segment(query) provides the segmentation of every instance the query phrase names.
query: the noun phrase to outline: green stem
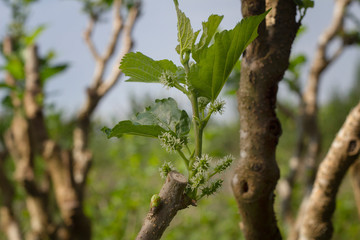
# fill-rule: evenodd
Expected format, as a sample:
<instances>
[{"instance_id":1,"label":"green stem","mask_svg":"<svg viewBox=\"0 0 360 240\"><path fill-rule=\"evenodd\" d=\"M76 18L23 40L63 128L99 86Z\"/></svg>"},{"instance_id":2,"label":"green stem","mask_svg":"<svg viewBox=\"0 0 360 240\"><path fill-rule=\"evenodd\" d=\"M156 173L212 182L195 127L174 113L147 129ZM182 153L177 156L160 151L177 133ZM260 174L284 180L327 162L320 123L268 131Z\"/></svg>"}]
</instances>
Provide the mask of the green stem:
<instances>
[{"instance_id":1,"label":"green stem","mask_svg":"<svg viewBox=\"0 0 360 240\"><path fill-rule=\"evenodd\" d=\"M190 69L189 66L190 53L188 52L184 52L186 53L181 52L180 55L180 61L184 67L186 75L188 75ZM185 59L184 57L185 54Z\"/></svg>"},{"instance_id":2,"label":"green stem","mask_svg":"<svg viewBox=\"0 0 360 240\"><path fill-rule=\"evenodd\" d=\"M185 145L189 155L191 156L192 154L192 153L187 143L186 145ZM190 158L191 158L192 157L190 157Z\"/></svg>"},{"instance_id":3,"label":"green stem","mask_svg":"<svg viewBox=\"0 0 360 240\"><path fill-rule=\"evenodd\" d=\"M183 159L187 169L189 172L189 160L185 157L184 153L180 150L177 150L177 151L181 157Z\"/></svg>"},{"instance_id":4,"label":"green stem","mask_svg":"<svg viewBox=\"0 0 360 240\"><path fill-rule=\"evenodd\" d=\"M175 83L175 88L176 88L188 96L189 96L189 92L182 86L178 83Z\"/></svg>"},{"instance_id":5,"label":"green stem","mask_svg":"<svg viewBox=\"0 0 360 240\"><path fill-rule=\"evenodd\" d=\"M217 174L217 173L219 173L214 171L213 173L209 174L207 180L210 180L213 176Z\"/></svg>"},{"instance_id":6,"label":"green stem","mask_svg":"<svg viewBox=\"0 0 360 240\"><path fill-rule=\"evenodd\" d=\"M200 159L202 152L202 132L201 121L199 111L197 98L195 93L192 93L191 95L191 99L193 115L194 132L195 136L195 157L199 157Z\"/></svg>"},{"instance_id":7,"label":"green stem","mask_svg":"<svg viewBox=\"0 0 360 240\"><path fill-rule=\"evenodd\" d=\"M206 117L202 120L202 127L205 128L207 124L210 119L211 116L213 112L209 112Z\"/></svg>"}]
</instances>

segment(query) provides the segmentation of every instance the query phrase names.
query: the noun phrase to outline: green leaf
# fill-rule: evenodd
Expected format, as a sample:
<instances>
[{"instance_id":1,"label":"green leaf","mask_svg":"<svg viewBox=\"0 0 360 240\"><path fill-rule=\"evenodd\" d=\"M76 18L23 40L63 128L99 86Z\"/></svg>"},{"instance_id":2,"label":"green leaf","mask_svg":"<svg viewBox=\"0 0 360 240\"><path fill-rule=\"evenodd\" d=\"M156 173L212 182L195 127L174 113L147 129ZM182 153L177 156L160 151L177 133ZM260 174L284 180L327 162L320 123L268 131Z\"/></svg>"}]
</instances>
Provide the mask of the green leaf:
<instances>
[{"instance_id":1,"label":"green leaf","mask_svg":"<svg viewBox=\"0 0 360 240\"><path fill-rule=\"evenodd\" d=\"M314 1L312 0L303 0L304 9L305 8L313 8L314 6Z\"/></svg>"},{"instance_id":2,"label":"green leaf","mask_svg":"<svg viewBox=\"0 0 360 240\"><path fill-rule=\"evenodd\" d=\"M156 100L154 105L148 107L142 112L137 114L133 120L128 120L120 122L112 129L105 127L101 130L105 132L108 138L115 137L120 138L123 134L140 135L138 136L152 137L156 138L160 135L165 132L170 132L179 136L184 136L188 134L190 130L190 120L186 112L183 109L182 111L178 109L176 101L171 98L167 98L169 99Z\"/></svg>"},{"instance_id":3,"label":"green leaf","mask_svg":"<svg viewBox=\"0 0 360 240\"><path fill-rule=\"evenodd\" d=\"M191 28L190 18L186 17L185 13L180 10L177 1L174 1L176 9L178 23L177 21L178 35L179 49L178 53L181 54L186 51L190 51L192 46L194 37L194 33L192 27Z\"/></svg>"},{"instance_id":4,"label":"green leaf","mask_svg":"<svg viewBox=\"0 0 360 240\"><path fill-rule=\"evenodd\" d=\"M214 15L209 16L209 17L207 22L203 22L202 25L203 31L198 44L194 45L192 51L192 56L194 60L198 62L199 60L199 55L201 54L201 50L202 50L209 45L219 26L224 16Z\"/></svg>"},{"instance_id":5,"label":"green leaf","mask_svg":"<svg viewBox=\"0 0 360 240\"><path fill-rule=\"evenodd\" d=\"M120 65L120 69L124 72L125 75L131 77L126 81L131 82L159 83L159 79L163 72L167 70L171 72L176 73L178 69L176 65L172 61L168 60L164 60L156 61L149 57L139 52L133 52L126 54L122 60Z\"/></svg>"},{"instance_id":6,"label":"green leaf","mask_svg":"<svg viewBox=\"0 0 360 240\"><path fill-rule=\"evenodd\" d=\"M145 111L137 114L136 116L136 120L139 124L146 125L158 125L167 131L174 133L179 136L183 136L187 134L190 130L190 120L185 110L179 110L177 104L175 100L171 98L166 98L168 99L155 100L155 104L151 106L147 107Z\"/></svg>"},{"instance_id":7,"label":"green leaf","mask_svg":"<svg viewBox=\"0 0 360 240\"><path fill-rule=\"evenodd\" d=\"M190 70L189 80L191 84L200 96L206 97L214 101L219 94L237 61L238 61L241 55L246 48L258 35L257 30L260 23L262 22L266 15L271 10L269 10L262 14L257 16L252 16L244 19L239 23L230 31L226 30L216 34L214 44L203 50L199 57L198 64L194 65Z\"/></svg>"},{"instance_id":8,"label":"green leaf","mask_svg":"<svg viewBox=\"0 0 360 240\"><path fill-rule=\"evenodd\" d=\"M187 114L186 111L182 110L179 122L175 125L175 132L177 136L184 136L188 134L190 130L191 123L190 119Z\"/></svg>"},{"instance_id":9,"label":"green leaf","mask_svg":"<svg viewBox=\"0 0 360 240\"><path fill-rule=\"evenodd\" d=\"M288 70L292 72L293 73L297 72L297 69L303 65L305 62L306 64L307 59L305 55L303 54L299 54L295 56L290 59Z\"/></svg>"},{"instance_id":10,"label":"green leaf","mask_svg":"<svg viewBox=\"0 0 360 240\"><path fill-rule=\"evenodd\" d=\"M14 55L9 57L7 63L7 64L2 68L8 71L15 79L21 80L25 79L24 63L20 60L20 58Z\"/></svg>"},{"instance_id":11,"label":"green leaf","mask_svg":"<svg viewBox=\"0 0 360 240\"><path fill-rule=\"evenodd\" d=\"M185 84L186 82L186 76L184 68L180 67L179 66L176 72L176 78L179 83Z\"/></svg>"},{"instance_id":12,"label":"green leaf","mask_svg":"<svg viewBox=\"0 0 360 240\"><path fill-rule=\"evenodd\" d=\"M41 69L40 74L40 79L43 85L49 78L50 78L64 71L69 66L66 64L58 64L60 65L50 66L46 66Z\"/></svg>"},{"instance_id":13,"label":"green leaf","mask_svg":"<svg viewBox=\"0 0 360 240\"><path fill-rule=\"evenodd\" d=\"M56 56L56 52L53 50L49 50L51 51L48 51L44 59L46 61L44 62L49 62L55 58Z\"/></svg>"},{"instance_id":14,"label":"green leaf","mask_svg":"<svg viewBox=\"0 0 360 240\"><path fill-rule=\"evenodd\" d=\"M7 84L3 82L0 82L0 89L3 88L5 88L11 90L15 90L15 87Z\"/></svg>"},{"instance_id":15,"label":"green leaf","mask_svg":"<svg viewBox=\"0 0 360 240\"><path fill-rule=\"evenodd\" d=\"M163 131L165 130L160 127L156 125L141 125L135 122L128 120L124 121L122 121L117 124L113 129L110 129L106 127L103 127L102 130L106 134L108 138L114 137L121 138L123 134L138 135L138 136L151 137L157 138Z\"/></svg>"},{"instance_id":16,"label":"green leaf","mask_svg":"<svg viewBox=\"0 0 360 240\"><path fill-rule=\"evenodd\" d=\"M301 8L313 8L314 6L314 1L312 0L294 0L295 3Z\"/></svg>"},{"instance_id":17,"label":"green leaf","mask_svg":"<svg viewBox=\"0 0 360 240\"><path fill-rule=\"evenodd\" d=\"M45 25L41 25L35 29L29 36L25 36L25 44L28 46L33 44L40 35L46 28L46 26Z\"/></svg>"},{"instance_id":18,"label":"green leaf","mask_svg":"<svg viewBox=\"0 0 360 240\"><path fill-rule=\"evenodd\" d=\"M1 104L5 107L10 108L8 109L13 109L14 107L12 103L11 97L8 95L7 95L1 100Z\"/></svg>"}]
</instances>

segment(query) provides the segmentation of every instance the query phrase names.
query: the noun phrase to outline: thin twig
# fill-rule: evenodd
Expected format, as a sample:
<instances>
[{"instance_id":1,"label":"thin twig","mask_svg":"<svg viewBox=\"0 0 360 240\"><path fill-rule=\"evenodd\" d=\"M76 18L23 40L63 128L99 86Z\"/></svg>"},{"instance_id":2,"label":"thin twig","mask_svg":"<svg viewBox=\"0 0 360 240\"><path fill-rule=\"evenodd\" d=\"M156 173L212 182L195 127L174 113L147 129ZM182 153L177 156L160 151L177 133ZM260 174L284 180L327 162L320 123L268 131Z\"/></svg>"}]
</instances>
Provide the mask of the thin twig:
<instances>
[{"instance_id":1,"label":"thin twig","mask_svg":"<svg viewBox=\"0 0 360 240\"><path fill-rule=\"evenodd\" d=\"M84 32L84 39L87 45L88 46L91 53L96 60L100 60L100 57L96 48L92 40L92 35L95 23L96 23L96 21L94 17L90 17L87 28L86 29Z\"/></svg>"},{"instance_id":2,"label":"thin twig","mask_svg":"<svg viewBox=\"0 0 360 240\"><path fill-rule=\"evenodd\" d=\"M105 95L117 82L122 72L119 69L119 64L126 53L128 53L131 49L133 45L133 41L131 36L134 25L138 15L139 7L135 6L130 9L123 31L122 46L122 47L115 61L115 63L111 71L107 80L101 84L97 91L98 95L101 96Z\"/></svg>"}]
</instances>

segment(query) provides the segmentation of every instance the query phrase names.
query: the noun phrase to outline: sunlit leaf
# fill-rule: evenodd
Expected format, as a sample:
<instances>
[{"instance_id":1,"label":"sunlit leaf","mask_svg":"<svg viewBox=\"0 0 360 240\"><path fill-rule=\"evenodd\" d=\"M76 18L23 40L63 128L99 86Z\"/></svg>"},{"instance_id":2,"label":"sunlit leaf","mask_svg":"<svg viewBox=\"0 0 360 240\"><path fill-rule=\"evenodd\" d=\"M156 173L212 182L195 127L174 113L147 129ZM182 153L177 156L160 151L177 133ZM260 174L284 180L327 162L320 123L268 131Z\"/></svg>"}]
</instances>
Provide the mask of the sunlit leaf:
<instances>
[{"instance_id":1,"label":"sunlit leaf","mask_svg":"<svg viewBox=\"0 0 360 240\"><path fill-rule=\"evenodd\" d=\"M202 31L203 31L198 44L194 45L192 51L192 56L195 61L199 61L199 56L204 48L208 47L220 24L224 16L214 15L209 16L209 17L207 22L203 22L202 25ZM195 37L196 38L197 34Z\"/></svg>"},{"instance_id":2,"label":"sunlit leaf","mask_svg":"<svg viewBox=\"0 0 360 240\"><path fill-rule=\"evenodd\" d=\"M10 73L15 79L21 80L25 79L24 63L16 56L14 55L9 57L7 62L5 66L2 68L4 69Z\"/></svg>"},{"instance_id":3,"label":"sunlit leaf","mask_svg":"<svg viewBox=\"0 0 360 240\"><path fill-rule=\"evenodd\" d=\"M178 41L179 43L179 53L183 53L183 52L191 50L192 44L193 44L194 34L190 21L190 20L185 14L185 13L180 10L177 1L175 1L174 0L177 14Z\"/></svg>"},{"instance_id":4,"label":"sunlit leaf","mask_svg":"<svg viewBox=\"0 0 360 240\"><path fill-rule=\"evenodd\" d=\"M131 77L126 81L131 82L159 83L159 79L163 72L168 71L176 73L178 69L176 65L172 61L168 60L164 60L156 61L149 57L139 52L134 53L133 52L126 54L122 60L120 65L120 69L124 72L125 75Z\"/></svg>"},{"instance_id":5,"label":"sunlit leaf","mask_svg":"<svg viewBox=\"0 0 360 240\"><path fill-rule=\"evenodd\" d=\"M40 74L40 78L42 83L44 83L50 78L58 74L59 74L65 70L69 66L66 64L58 64L60 65L51 66L47 66L41 69Z\"/></svg>"},{"instance_id":6,"label":"sunlit leaf","mask_svg":"<svg viewBox=\"0 0 360 240\"><path fill-rule=\"evenodd\" d=\"M263 20L269 11L257 16L252 16L244 19L239 23L236 26L233 30L228 31L226 30L216 34L214 44L208 48L203 50L199 57L198 64L191 68L189 80L191 84L200 95L208 98L214 101L219 94L237 61L239 60L240 56L248 45L258 36L257 29L259 25Z\"/></svg>"},{"instance_id":7,"label":"sunlit leaf","mask_svg":"<svg viewBox=\"0 0 360 240\"><path fill-rule=\"evenodd\" d=\"M34 43L40 35L46 28L46 26L45 25L41 25L35 29L32 33L27 36L25 36L25 44L28 46L34 44Z\"/></svg>"}]
</instances>

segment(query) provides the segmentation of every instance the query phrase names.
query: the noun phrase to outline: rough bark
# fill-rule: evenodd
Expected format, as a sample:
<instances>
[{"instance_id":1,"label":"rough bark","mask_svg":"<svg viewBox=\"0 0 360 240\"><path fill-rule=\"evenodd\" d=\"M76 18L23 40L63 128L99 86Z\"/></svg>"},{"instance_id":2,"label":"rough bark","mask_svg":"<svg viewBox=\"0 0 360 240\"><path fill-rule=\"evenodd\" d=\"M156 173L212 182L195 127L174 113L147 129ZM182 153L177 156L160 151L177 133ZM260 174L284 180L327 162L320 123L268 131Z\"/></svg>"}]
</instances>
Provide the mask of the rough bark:
<instances>
[{"instance_id":1,"label":"rough bark","mask_svg":"<svg viewBox=\"0 0 360 240\"><path fill-rule=\"evenodd\" d=\"M35 46L30 46L25 50L26 85L24 99L25 116L29 124L30 147L42 155L44 159L54 187L56 201L65 227L61 236L62 239L91 239L91 228L89 219L84 215L82 203L78 189L74 182L73 167L73 162L69 152L60 149L55 142L49 139L43 115L43 107L38 97L43 95L42 87L39 79L37 50Z\"/></svg>"},{"instance_id":2,"label":"rough bark","mask_svg":"<svg viewBox=\"0 0 360 240\"><path fill-rule=\"evenodd\" d=\"M34 167L34 153L30 145L30 140L29 133L30 131L28 122L22 116L21 112L17 112L13 119L11 127L5 137L6 143L9 150L15 161L16 169L14 176L17 181L24 187L26 194L26 205L29 212L31 230L27 235L27 239L46 239L53 233L54 229L52 225L50 215L48 211L48 189L45 185L45 188L40 187L35 178Z\"/></svg>"},{"instance_id":3,"label":"rough bark","mask_svg":"<svg viewBox=\"0 0 360 240\"><path fill-rule=\"evenodd\" d=\"M89 220L84 213L83 206L80 196L79 190L75 184L73 172L73 161L70 152L63 150L52 140L48 140L44 146L43 156L47 164L54 188L56 201L59 208L62 219L65 226L62 230L61 239L85 239L91 239L91 225Z\"/></svg>"},{"instance_id":4,"label":"rough bark","mask_svg":"<svg viewBox=\"0 0 360 240\"><path fill-rule=\"evenodd\" d=\"M48 238L55 230L53 225L47 208L48 204L48 185L44 184L41 188L35 179L34 166L34 159L36 152L35 148L33 144L32 137L36 135L36 131L32 131L30 122L23 113L22 108L26 108L26 101L22 102L15 94L12 94L12 103L14 107L14 114L10 128L5 135L5 142L8 150L15 162L16 167L16 171L14 175L15 179L24 187L26 194L26 205L29 210L31 231L27 235L27 239L37 239ZM35 47L33 45L27 49L25 54L26 58L26 64L25 69L27 74L29 74L26 82L34 82L38 81L38 61ZM6 38L4 42L4 54L11 54L12 48L12 42L11 38ZM32 92L30 93L25 93L25 99L27 95L38 95L38 90L34 91L34 89L26 83L26 88L25 92ZM15 81L12 76L7 74L5 81L11 86L15 86Z\"/></svg>"},{"instance_id":5,"label":"rough bark","mask_svg":"<svg viewBox=\"0 0 360 240\"><path fill-rule=\"evenodd\" d=\"M244 17L262 13L267 9L272 8L266 19L266 23L260 25L258 38L247 48L242 60L241 75L238 97L238 101L240 117L240 158L232 180L232 186L242 218L241 226L246 239L263 239L282 239L277 225L273 207L274 199L274 190L279 177L279 170L275 157L275 151L281 132L281 126L275 112L278 84L288 66L289 57L292 44L299 26L295 19L296 13L296 7L293 1L284 0L272 1L254 1L242 0L242 13Z\"/></svg>"},{"instance_id":6,"label":"rough bark","mask_svg":"<svg viewBox=\"0 0 360 240\"><path fill-rule=\"evenodd\" d=\"M168 226L177 213L179 211L187 207L192 204L192 200L183 193L187 184L187 180L184 176L177 172L172 171L167 175L166 181L161 190L159 194L161 200L159 206L151 208L146 217L143 224L141 229L137 236L136 240L156 240L160 239L165 230Z\"/></svg>"},{"instance_id":7,"label":"rough bark","mask_svg":"<svg viewBox=\"0 0 360 240\"><path fill-rule=\"evenodd\" d=\"M310 239L322 240L323 239L331 239L333 228L331 220L335 207L336 195L343 178L349 167L353 164L360 154L360 102L350 113L342 127L339 131L330 148L325 158L320 165L317 174L313 190L310 196L304 216L304 220L301 226L299 239L305 240Z\"/></svg>"},{"instance_id":8,"label":"rough bark","mask_svg":"<svg viewBox=\"0 0 360 240\"><path fill-rule=\"evenodd\" d=\"M329 48L332 43L340 38L343 31L343 26L346 9L351 0L337 0L335 3L332 20L328 28L320 35L317 48L310 69L305 89L301 96L299 108L299 112L297 122L297 139L295 149L293 156L290 160L290 172L286 179L281 183L280 196L282 201L281 206L282 215L288 224L294 224L289 239L297 239L298 227L301 225L302 217L307 201L312 189L317 169L319 155L321 148L321 135L318 123L318 92L322 74L341 54L346 44L345 40L333 54L329 54ZM305 176L304 182L305 188L304 198L297 216L296 223L294 220L293 212L291 208L292 191L297 175ZM303 174L299 174L301 170L306 172Z\"/></svg>"}]
</instances>

